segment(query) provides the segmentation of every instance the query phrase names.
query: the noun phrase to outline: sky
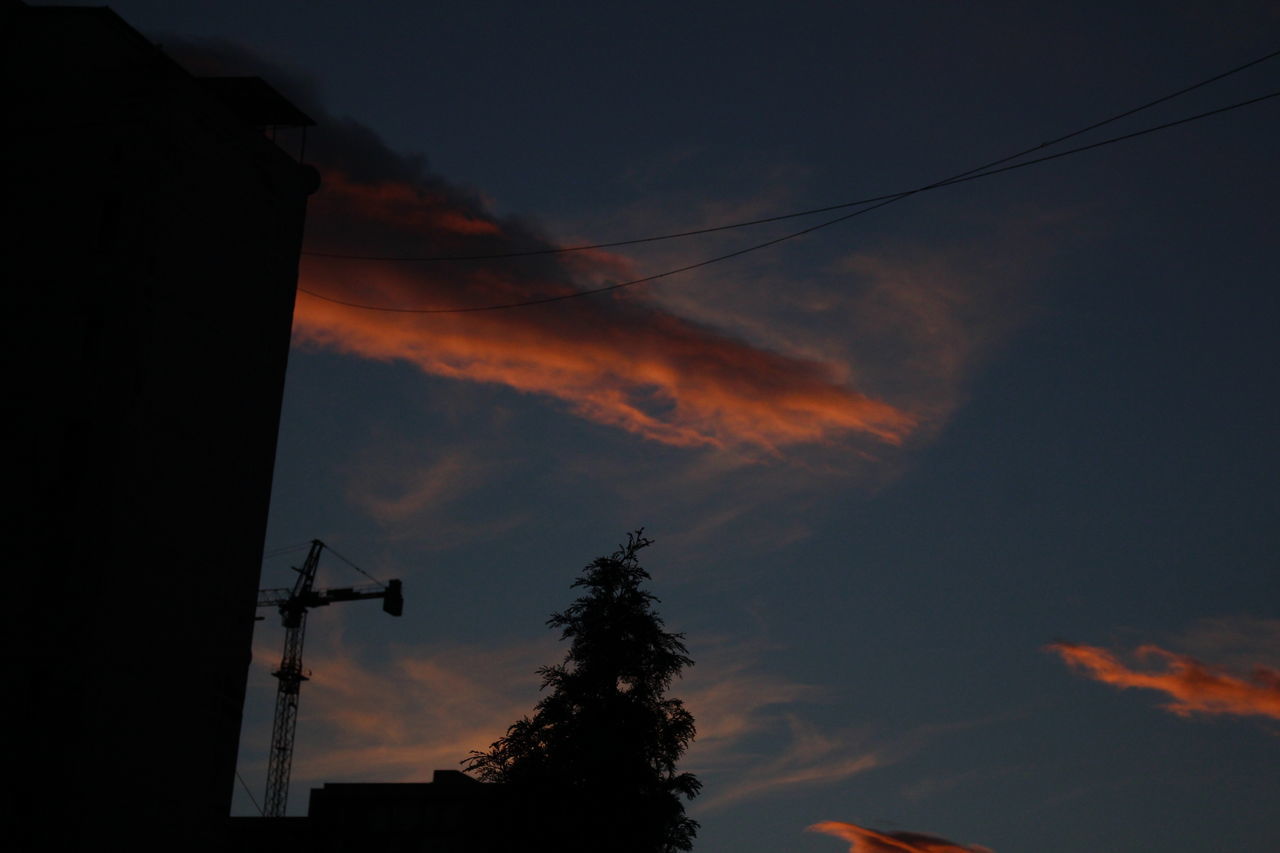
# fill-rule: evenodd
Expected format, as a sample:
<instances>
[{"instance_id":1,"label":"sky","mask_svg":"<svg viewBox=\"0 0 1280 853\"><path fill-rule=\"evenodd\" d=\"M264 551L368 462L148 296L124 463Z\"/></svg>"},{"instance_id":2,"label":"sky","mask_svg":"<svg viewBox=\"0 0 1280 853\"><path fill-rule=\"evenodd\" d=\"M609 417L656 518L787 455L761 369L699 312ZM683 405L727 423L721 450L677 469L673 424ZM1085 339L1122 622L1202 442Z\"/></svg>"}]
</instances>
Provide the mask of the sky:
<instances>
[{"instance_id":1,"label":"sky","mask_svg":"<svg viewBox=\"0 0 1280 853\"><path fill-rule=\"evenodd\" d=\"M1060 137L1280 49L1280 13L1273 2L1041 3L336 3L125 0L111 8L196 73L261 74L317 120L305 146L324 183L310 203L261 586L288 586L313 537L377 577L404 580L405 617L393 620L365 601L315 611L308 633L289 813L305 814L308 788L339 781L424 781L493 741L539 699L536 669L564 655L545 619L572 602L577 572L642 526L655 543L642 554L669 630L683 632L695 665L671 689L694 713L700 734L681 766L701 777L699 853L983 851L1045 853L1280 849L1280 505L1280 353L1276 335L1280 98L1000 175L921 192L787 241L660 279L578 298L542 301L663 273L783 237L861 207L647 244L480 260L390 261L331 256L470 257L619 241L760 219L919 188ZM1180 119L1280 90L1279 57L1036 153L1040 156ZM269 611L256 636L239 771L261 802L282 630ZM332 556L322 559L320 586L363 582ZM236 791L235 814L256 812L248 792ZM211 296L210 312L243 310Z\"/></svg>"}]
</instances>

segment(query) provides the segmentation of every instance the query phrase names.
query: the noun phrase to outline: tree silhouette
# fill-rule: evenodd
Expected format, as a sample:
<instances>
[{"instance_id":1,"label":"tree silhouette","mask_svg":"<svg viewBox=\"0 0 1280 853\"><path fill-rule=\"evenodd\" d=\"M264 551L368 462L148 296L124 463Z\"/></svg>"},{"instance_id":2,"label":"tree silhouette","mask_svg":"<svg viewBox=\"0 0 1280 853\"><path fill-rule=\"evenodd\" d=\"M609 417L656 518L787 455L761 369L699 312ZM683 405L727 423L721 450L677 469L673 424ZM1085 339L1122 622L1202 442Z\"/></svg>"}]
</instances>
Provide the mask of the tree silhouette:
<instances>
[{"instance_id":1,"label":"tree silhouette","mask_svg":"<svg viewBox=\"0 0 1280 853\"><path fill-rule=\"evenodd\" d=\"M694 719L679 700L664 696L673 679L692 663L680 634L667 632L653 608L658 599L640 587L650 576L637 561L637 553L652 542L639 529L612 556L595 559L572 585L586 590L566 611L551 616L547 626L561 629L561 639L572 641L564 663L539 669L547 695L537 704L533 716L520 719L487 751L474 751L463 764L482 780L504 783L538 802L531 841L541 849L630 851L652 853L691 849L698 823L686 816L681 798L694 798L702 785L692 774L677 772L676 765L695 735Z\"/></svg>"}]
</instances>

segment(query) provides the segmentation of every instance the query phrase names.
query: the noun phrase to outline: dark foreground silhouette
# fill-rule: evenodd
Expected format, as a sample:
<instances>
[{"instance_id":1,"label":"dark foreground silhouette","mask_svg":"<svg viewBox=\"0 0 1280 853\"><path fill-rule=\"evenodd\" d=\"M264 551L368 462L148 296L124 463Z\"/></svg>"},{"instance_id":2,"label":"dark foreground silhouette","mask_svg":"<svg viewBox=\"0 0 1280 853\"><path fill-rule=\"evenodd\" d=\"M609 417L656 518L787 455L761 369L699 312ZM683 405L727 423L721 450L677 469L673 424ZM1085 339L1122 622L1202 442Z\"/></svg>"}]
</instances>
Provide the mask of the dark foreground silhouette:
<instances>
[{"instance_id":1,"label":"dark foreground silhouette","mask_svg":"<svg viewBox=\"0 0 1280 853\"><path fill-rule=\"evenodd\" d=\"M691 664L681 634L667 632L653 606L658 600L640 587L650 576L640 565L636 554L652 542L639 531L628 535L628 542L610 556L595 559L572 585L586 590L569 608L547 620L571 645L563 663L540 669L546 694L531 716L520 719L486 751L473 751L465 767L484 781L503 783L513 798L531 805L529 830L519 846L569 852L602 850L643 853L691 849L698 823L685 815L683 800L696 796L701 786L693 774L677 772L677 763L695 736L694 719L679 700L665 697L672 680Z\"/></svg>"}]
</instances>

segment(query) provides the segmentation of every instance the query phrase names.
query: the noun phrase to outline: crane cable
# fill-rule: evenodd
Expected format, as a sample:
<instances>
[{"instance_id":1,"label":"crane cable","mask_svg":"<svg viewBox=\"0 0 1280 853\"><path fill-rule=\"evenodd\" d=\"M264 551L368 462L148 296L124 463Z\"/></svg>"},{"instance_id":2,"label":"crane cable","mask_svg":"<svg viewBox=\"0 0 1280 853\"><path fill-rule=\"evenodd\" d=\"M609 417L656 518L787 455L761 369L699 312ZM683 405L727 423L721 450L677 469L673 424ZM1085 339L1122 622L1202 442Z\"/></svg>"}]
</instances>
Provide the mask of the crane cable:
<instances>
[{"instance_id":1,"label":"crane cable","mask_svg":"<svg viewBox=\"0 0 1280 853\"><path fill-rule=\"evenodd\" d=\"M334 549L327 543L321 542L322 547L327 550L350 567L385 589L388 585L370 574ZM264 558L271 558L310 547L311 542L295 545L278 547L265 553Z\"/></svg>"},{"instance_id":2,"label":"crane cable","mask_svg":"<svg viewBox=\"0 0 1280 853\"><path fill-rule=\"evenodd\" d=\"M258 802L251 790L237 769L235 772L236 777L261 817L265 816L265 812Z\"/></svg>"},{"instance_id":3,"label":"crane cable","mask_svg":"<svg viewBox=\"0 0 1280 853\"><path fill-rule=\"evenodd\" d=\"M308 542L299 544L279 547L265 552L262 557L265 559L271 559L289 553L305 549L309 547L311 543Z\"/></svg>"},{"instance_id":4,"label":"crane cable","mask_svg":"<svg viewBox=\"0 0 1280 853\"><path fill-rule=\"evenodd\" d=\"M345 563L350 567L385 589L388 585L370 574L327 544L326 542L324 546L328 551Z\"/></svg>"}]
</instances>

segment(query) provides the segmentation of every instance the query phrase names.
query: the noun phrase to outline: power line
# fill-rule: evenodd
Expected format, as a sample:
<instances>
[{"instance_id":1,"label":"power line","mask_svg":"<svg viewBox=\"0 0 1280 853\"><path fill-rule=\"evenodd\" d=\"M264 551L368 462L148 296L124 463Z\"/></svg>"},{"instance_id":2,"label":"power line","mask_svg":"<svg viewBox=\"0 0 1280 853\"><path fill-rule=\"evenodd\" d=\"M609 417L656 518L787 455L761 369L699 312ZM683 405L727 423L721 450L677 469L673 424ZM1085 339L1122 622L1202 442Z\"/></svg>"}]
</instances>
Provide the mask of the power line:
<instances>
[{"instance_id":1,"label":"power line","mask_svg":"<svg viewBox=\"0 0 1280 853\"><path fill-rule=\"evenodd\" d=\"M978 167L929 185L882 198L876 204L758 244L663 272L614 284L552 296L513 302L458 308L403 308L363 304L326 296L299 286L298 291L328 302L358 309L395 313L432 314L469 313L519 308L568 300L621 289L657 280L717 263L777 245L870 212L919 193L1000 174L1091 150L1164 130L1248 106L1280 96L1278 91L1152 127L1038 158L995 168ZM1014 155L994 162L1003 163L1022 155Z\"/></svg>"},{"instance_id":2,"label":"power line","mask_svg":"<svg viewBox=\"0 0 1280 853\"><path fill-rule=\"evenodd\" d=\"M966 171L944 181L911 190L762 218L659 235L582 245L486 254L417 256L370 255L307 251L300 253L306 256L350 260L421 262L467 261L516 258L558 254L649 243L719 232L775 222L891 200L941 185L1003 164L1087 133L1241 72L1280 55L1278 50L1233 68L1066 134Z\"/></svg>"}]
</instances>

